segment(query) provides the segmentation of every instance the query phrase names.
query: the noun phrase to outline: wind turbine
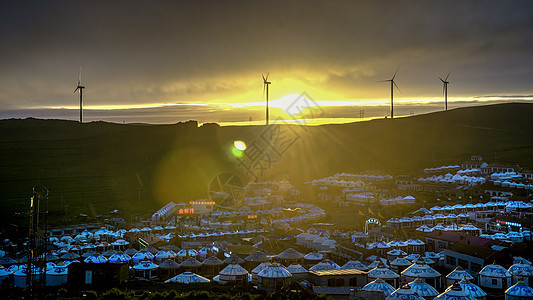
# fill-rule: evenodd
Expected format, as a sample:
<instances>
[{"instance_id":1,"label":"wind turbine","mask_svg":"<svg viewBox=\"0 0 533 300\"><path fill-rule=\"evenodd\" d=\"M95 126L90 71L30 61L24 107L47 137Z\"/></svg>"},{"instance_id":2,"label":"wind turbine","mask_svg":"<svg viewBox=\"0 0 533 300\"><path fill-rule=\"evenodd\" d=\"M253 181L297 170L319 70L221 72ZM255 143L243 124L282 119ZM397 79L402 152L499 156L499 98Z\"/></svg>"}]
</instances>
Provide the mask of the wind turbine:
<instances>
[{"instance_id":1,"label":"wind turbine","mask_svg":"<svg viewBox=\"0 0 533 300\"><path fill-rule=\"evenodd\" d=\"M439 77L439 78L443 83L443 93L445 97L445 109L447 112L447 87L449 83L448 81L447 81L450 74L450 72L443 81L443 79Z\"/></svg>"},{"instance_id":2,"label":"wind turbine","mask_svg":"<svg viewBox=\"0 0 533 300\"><path fill-rule=\"evenodd\" d=\"M393 96L394 86L401 92L401 91L397 85L396 84L394 80L399 68L400 67L398 67L392 78L388 80L378 81L381 82L390 82L391 84L391 119L394 118L393 100Z\"/></svg>"},{"instance_id":3,"label":"wind turbine","mask_svg":"<svg viewBox=\"0 0 533 300\"><path fill-rule=\"evenodd\" d=\"M80 101L80 123L83 123L83 101L82 103L83 95L83 90L85 87L81 85L81 66L78 78L77 86L73 93L73 94L77 92L79 89Z\"/></svg>"},{"instance_id":4,"label":"wind turbine","mask_svg":"<svg viewBox=\"0 0 533 300\"><path fill-rule=\"evenodd\" d=\"M268 104L269 96L269 85L272 83L268 81L269 72L268 74L267 72L266 78L262 73L263 83L263 92L264 94L266 89L266 125L269 125L269 108Z\"/></svg>"}]
</instances>

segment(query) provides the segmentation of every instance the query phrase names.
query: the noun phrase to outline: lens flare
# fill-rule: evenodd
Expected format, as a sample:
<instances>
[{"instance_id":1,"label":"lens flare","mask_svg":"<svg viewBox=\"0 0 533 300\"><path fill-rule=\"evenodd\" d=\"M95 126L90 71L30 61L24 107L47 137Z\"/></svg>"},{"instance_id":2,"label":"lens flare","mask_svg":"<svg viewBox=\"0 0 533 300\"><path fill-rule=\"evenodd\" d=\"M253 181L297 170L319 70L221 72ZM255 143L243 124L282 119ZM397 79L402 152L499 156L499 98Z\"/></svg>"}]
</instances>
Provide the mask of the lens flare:
<instances>
[{"instance_id":1,"label":"lens flare","mask_svg":"<svg viewBox=\"0 0 533 300\"><path fill-rule=\"evenodd\" d=\"M233 144L236 149L240 151L242 151L246 150L246 143L240 140L235 140Z\"/></svg>"},{"instance_id":2,"label":"lens flare","mask_svg":"<svg viewBox=\"0 0 533 300\"><path fill-rule=\"evenodd\" d=\"M231 149L232 154L236 157L239 158L243 157L244 156L244 152L246 149L246 143L240 140L235 140Z\"/></svg>"}]
</instances>

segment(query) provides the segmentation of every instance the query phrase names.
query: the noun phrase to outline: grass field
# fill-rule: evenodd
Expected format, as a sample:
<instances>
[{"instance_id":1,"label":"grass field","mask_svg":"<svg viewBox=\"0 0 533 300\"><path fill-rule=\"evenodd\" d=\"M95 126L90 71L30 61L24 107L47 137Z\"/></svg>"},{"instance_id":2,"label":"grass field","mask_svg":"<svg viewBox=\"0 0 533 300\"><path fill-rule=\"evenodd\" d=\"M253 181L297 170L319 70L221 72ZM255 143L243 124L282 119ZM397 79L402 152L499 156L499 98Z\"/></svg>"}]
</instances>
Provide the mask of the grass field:
<instances>
[{"instance_id":1,"label":"grass field","mask_svg":"<svg viewBox=\"0 0 533 300\"><path fill-rule=\"evenodd\" d=\"M96 216L115 209L130 215L154 211L170 201L186 201L206 197L209 183L218 173L243 171L237 167L237 159L230 153L233 141L239 139L250 145L265 138L265 126L219 127L214 125L197 127L190 123L168 125L118 124L99 122L80 124L73 121L25 119L23 120L0 120L0 201L2 209L0 215L2 224L25 221L13 213L26 211L33 185L44 185L50 190L50 213L54 222L60 222L65 214L66 203L70 219L80 213ZM417 172L422 168L460 162L472 155L481 155L488 161L517 164L528 169L533 169L533 104L503 104L460 109L405 118L376 120L350 124L303 127L290 127L299 138L267 168L263 179L276 179L286 175L297 186L306 181L340 172L362 172L368 170L378 170L393 174ZM269 147L263 143L260 148Z\"/></svg>"}]
</instances>

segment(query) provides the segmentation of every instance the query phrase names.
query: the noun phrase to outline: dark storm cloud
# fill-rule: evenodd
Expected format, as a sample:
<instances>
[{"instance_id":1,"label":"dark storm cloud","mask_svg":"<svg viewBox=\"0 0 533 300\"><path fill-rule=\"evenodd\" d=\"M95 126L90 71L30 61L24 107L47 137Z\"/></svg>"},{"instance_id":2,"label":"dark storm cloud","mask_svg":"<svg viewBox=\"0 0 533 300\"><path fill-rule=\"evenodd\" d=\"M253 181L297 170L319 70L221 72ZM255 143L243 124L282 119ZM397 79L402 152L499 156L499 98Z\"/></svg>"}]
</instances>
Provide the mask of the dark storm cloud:
<instances>
[{"instance_id":1,"label":"dark storm cloud","mask_svg":"<svg viewBox=\"0 0 533 300\"><path fill-rule=\"evenodd\" d=\"M2 1L0 17L0 107L75 105L76 99L70 92L74 90L79 66L84 66L83 79L93 104L216 101L218 97L247 91L250 87L242 78L254 78L266 70L279 74L290 74L314 85L347 91L355 97L383 97L382 93L374 92L375 81L389 78L400 64L398 82L406 95L414 97L433 95L439 84L437 77L452 72L455 94L472 95L499 93L528 93L533 76L533 2L527 1L208 1Z\"/></svg>"}]
</instances>

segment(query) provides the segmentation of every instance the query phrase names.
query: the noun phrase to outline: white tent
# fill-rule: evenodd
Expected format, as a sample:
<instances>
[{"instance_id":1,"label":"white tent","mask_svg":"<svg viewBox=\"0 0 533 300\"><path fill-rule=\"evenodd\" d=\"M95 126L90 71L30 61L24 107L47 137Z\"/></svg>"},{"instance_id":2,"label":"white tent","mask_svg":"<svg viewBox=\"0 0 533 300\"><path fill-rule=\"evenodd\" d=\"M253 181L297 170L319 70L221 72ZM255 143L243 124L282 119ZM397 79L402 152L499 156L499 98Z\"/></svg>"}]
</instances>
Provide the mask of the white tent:
<instances>
[{"instance_id":1,"label":"white tent","mask_svg":"<svg viewBox=\"0 0 533 300\"><path fill-rule=\"evenodd\" d=\"M176 276L165 281L164 283L183 283L187 284L192 283L208 283L211 281L210 280L202 276L195 274L191 272L185 272Z\"/></svg>"}]
</instances>

